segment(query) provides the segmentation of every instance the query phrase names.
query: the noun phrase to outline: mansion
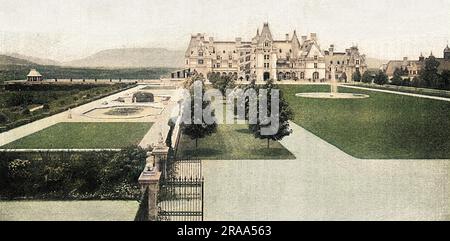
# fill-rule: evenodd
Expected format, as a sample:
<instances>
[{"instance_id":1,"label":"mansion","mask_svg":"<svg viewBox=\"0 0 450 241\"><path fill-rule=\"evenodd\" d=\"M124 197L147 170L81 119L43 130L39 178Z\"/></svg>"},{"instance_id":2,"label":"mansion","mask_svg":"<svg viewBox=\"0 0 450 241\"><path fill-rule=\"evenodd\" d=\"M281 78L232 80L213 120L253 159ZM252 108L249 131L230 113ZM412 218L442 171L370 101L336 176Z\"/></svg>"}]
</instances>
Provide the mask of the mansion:
<instances>
[{"instance_id":1,"label":"mansion","mask_svg":"<svg viewBox=\"0 0 450 241\"><path fill-rule=\"evenodd\" d=\"M426 58L421 53L419 58L414 60L410 60L406 57L403 58L403 60L392 60L382 67L389 79L393 77L396 69L401 70L406 78L413 78L419 76L425 64ZM439 73L450 70L450 47L447 45L443 52L442 58L434 57L439 62L438 71ZM429 56L434 56L432 52Z\"/></svg>"},{"instance_id":2,"label":"mansion","mask_svg":"<svg viewBox=\"0 0 450 241\"><path fill-rule=\"evenodd\" d=\"M321 49L316 33L305 36L298 37L295 29L292 35L287 34L283 40L275 39L270 31L268 23L264 23L262 30L258 29L255 36L249 41L244 41L240 38L236 38L235 41L217 41L212 37L206 38L204 34L197 34L192 36L185 54L185 70L178 72L176 77L185 77L192 74L201 74L205 77L212 73L233 76L236 80L245 81L255 80L259 82L271 79L279 81L296 81L325 82L331 80L331 68L335 68L336 78L342 82L350 82L357 71L362 75L367 69L365 62L365 55L360 54L358 48L354 46L343 52L337 52L332 44L327 50Z\"/></svg>"}]
</instances>

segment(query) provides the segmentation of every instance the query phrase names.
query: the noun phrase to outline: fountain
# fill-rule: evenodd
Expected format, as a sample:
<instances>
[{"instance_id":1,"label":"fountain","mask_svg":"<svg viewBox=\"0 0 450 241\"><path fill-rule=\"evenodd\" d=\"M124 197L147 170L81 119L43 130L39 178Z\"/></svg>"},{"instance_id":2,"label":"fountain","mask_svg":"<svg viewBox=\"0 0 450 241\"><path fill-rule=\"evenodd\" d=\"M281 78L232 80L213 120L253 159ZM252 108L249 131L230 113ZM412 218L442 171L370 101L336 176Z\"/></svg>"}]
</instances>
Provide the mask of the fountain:
<instances>
[{"instance_id":1,"label":"fountain","mask_svg":"<svg viewBox=\"0 0 450 241\"><path fill-rule=\"evenodd\" d=\"M336 78L336 66L332 64L331 69L330 91L330 92L323 92L301 93L297 93L296 96L299 97L309 98L330 99L361 99L370 97L368 95L353 93L339 93L338 90L338 84Z\"/></svg>"}]
</instances>

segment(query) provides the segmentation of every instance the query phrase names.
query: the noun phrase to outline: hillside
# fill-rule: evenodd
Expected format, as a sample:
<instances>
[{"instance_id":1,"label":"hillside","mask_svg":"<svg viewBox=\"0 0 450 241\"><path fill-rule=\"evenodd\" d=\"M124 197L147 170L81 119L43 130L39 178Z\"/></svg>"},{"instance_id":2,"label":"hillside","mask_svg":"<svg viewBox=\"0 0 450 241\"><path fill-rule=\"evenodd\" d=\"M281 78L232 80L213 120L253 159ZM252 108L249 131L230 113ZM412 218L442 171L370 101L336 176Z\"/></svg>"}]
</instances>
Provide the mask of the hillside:
<instances>
[{"instance_id":1,"label":"hillside","mask_svg":"<svg viewBox=\"0 0 450 241\"><path fill-rule=\"evenodd\" d=\"M72 67L45 65L41 65L22 59L4 55L0 55L0 82L11 80L24 80L29 72L31 68L35 68L47 79L51 79L55 78L62 79L84 79L82 78L91 79L97 78L102 79L157 79L170 73L174 69L168 68L155 68L151 67L141 68L118 68L114 69L100 68Z\"/></svg>"},{"instance_id":2,"label":"hillside","mask_svg":"<svg viewBox=\"0 0 450 241\"><path fill-rule=\"evenodd\" d=\"M13 57L6 55L0 55L0 66L7 66L14 65L25 66L23 65L29 66L36 65L36 64L30 61L24 59Z\"/></svg>"},{"instance_id":3,"label":"hillside","mask_svg":"<svg viewBox=\"0 0 450 241\"><path fill-rule=\"evenodd\" d=\"M19 59L25 60L39 65L52 65L56 66L61 64L60 63L56 61L49 59L34 57L20 54L16 53L5 53L4 55L12 57Z\"/></svg>"},{"instance_id":4,"label":"hillside","mask_svg":"<svg viewBox=\"0 0 450 241\"><path fill-rule=\"evenodd\" d=\"M161 48L124 48L122 49L114 49L104 50L85 58L64 63L63 64L64 66L79 67L95 67L118 68L132 68L155 67L171 67L175 68L183 66L184 52L182 51L174 51Z\"/></svg>"}]
</instances>

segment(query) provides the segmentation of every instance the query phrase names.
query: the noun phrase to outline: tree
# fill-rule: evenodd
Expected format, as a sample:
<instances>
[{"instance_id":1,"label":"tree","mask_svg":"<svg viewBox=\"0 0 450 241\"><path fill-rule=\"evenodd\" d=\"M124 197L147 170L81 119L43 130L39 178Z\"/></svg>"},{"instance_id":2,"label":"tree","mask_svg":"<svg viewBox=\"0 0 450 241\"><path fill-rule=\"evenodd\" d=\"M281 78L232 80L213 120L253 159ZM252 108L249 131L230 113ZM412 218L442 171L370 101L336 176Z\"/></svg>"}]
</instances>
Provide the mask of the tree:
<instances>
[{"instance_id":1,"label":"tree","mask_svg":"<svg viewBox=\"0 0 450 241\"><path fill-rule=\"evenodd\" d=\"M202 114L202 117L197 117L194 113L195 108L200 108L194 99L199 98L203 99L205 92L203 87L202 90L202 96L195 96L192 88L191 88L190 105L185 105L184 108L190 108L184 110L185 113L190 112L190 123L182 123L181 128L183 134L189 136L193 140L195 140L195 145L197 149L198 145L198 139L203 138L212 134L216 132L217 126L216 122L210 124L205 121ZM208 108L212 104L208 101L201 100L201 109L204 110ZM201 81L204 88L204 79L195 75L192 79L196 79L197 81ZM192 87L194 82L190 79L191 87ZM214 117L214 112L210 114ZM194 124L196 123L202 123L200 124Z\"/></svg>"},{"instance_id":2,"label":"tree","mask_svg":"<svg viewBox=\"0 0 450 241\"><path fill-rule=\"evenodd\" d=\"M393 77L391 80L391 83L394 85L402 85L403 81L402 76L401 78L403 71L401 69L397 68L394 70Z\"/></svg>"},{"instance_id":3,"label":"tree","mask_svg":"<svg viewBox=\"0 0 450 241\"><path fill-rule=\"evenodd\" d=\"M420 85L420 81L421 83L420 77L416 76L412 79L411 86L415 87L419 87Z\"/></svg>"},{"instance_id":4,"label":"tree","mask_svg":"<svg viewBox=\"0 0 450 241\"><path fill-rule=\"evenodd\" d=\"M279 100L279 116L278 114L279 122L279 126L278 130L275 134L271 135L262 135L261 128L265 127L269 127L272 123L265 123L261 122L260 114L258 107L257 114L258 119L256 124L249 124L249 130L253 133L255 138L262 139L267 139L267 148L271 147L270 146L270 140L278 141L291 134L292 132L289 126L289 119L293 119L293 113L289 106L287 101L284 99L283 94L280 89ZM271 89L279 89L274 83L273 85L273 80L269 80L262 88L267 90L267 115L270 116L271 114ZM256 90L259 95L260 89L256 89Z\"/></svg>"},{"instance_id":5,"label":"tree","mask_svg":"<svg viewBox=\"0 0 450 241\"><path fill-rule=\"evenodd\" d=\"M221 76L218 74L211 74L209 78L209 80L212 84L214 88L218 89L222 94L224 97L226 92L227 89L231 89L235 87L235 83L234 79L232 75L222 76Z\"/></svg>"},{"instance_id":6,"label":"tree","mask_svg":"<svg viewBox=\"0 0 450 241\"><path fill-rule=\"evenodd\" d=\"M365 83L372 83L373 77L371 72L370 71L366 71L362 76L362 82Z\"/></svg>"},{"instance_id":7,"label":"tree","mask_svg":"<svg viewBox=\"0 0 450 241\"><path fill-rule=\"evenodd\" d=\"M423 82L421 87L426 87L435 88L439 86L441 81L441 77L438 73L438 68L440 64L436 59L434 56L431 56L425 60L425 65L422 71L420 76Z\"/></svg>"},{"instance_id":8,"label":"tree","mask_svg":"<svg viewBox=\"0 0 450 241\"><path fill-rule=\"evenodd\" d=\"M388 82L388 78L386 74L382 71L380 70L377 74L375 78L374 83L378 84L379 85L383 85L387 83Z\"/></svg>"},{"instance_id":9,"label":"tree","mask_svg":"<svg viewBox=\"0 0 450 241\"><path fill-rule=\"evenodd\" d=\"M352 78L354 82L360 82L361 80L361 74L359 70L360 69L356 69L356 71L353 75Z\"/></svg>"},{"instance_id":10,"label":"tree","mask_svg":"<svg viewBox=\"0 0 450 241\"><path fill-rule=\"evenodd\" d=\"M449 90L450 90L450 70L446 70L441 73L441 77L443 82L443 88Z\"/></svg>"},{"instance_id":11,"label":"tree","mask_svg":"<svg viewBox=\"0 0 450 241\"><path fill-rule=\"evenodd\" d=\"M347 75L344 71L342 75L341 74L341 79L344 80L345 83L347 83Z\"/></svg>"}]
</instances>

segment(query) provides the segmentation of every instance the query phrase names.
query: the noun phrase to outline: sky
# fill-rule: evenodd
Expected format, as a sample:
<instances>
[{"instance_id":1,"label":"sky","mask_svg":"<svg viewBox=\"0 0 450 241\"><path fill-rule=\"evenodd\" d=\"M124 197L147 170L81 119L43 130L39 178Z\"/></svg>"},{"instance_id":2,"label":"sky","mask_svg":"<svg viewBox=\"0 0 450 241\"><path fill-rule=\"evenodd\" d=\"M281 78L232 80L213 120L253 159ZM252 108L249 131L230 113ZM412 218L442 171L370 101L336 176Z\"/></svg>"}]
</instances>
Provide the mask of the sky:
<instances>
[{"instance_id":1,"label":"sky","mask_svg":"<svg viewBox=\"0 0 450 241\"><path fill-rule=\"evenodd\" d=\"M333 43L340 52L355 44L369 57L384 59L400 59L404 56L416 59L421 52L428 56L431 51L437 56L441 56L444 48L450 40L450 0L260 0L112 0L0 0L0 53L13 52L36 57L53 59L59 61L68 61L87 56L104 49L128 47L159 47L175 50L186 50L191 34L201 32L220 40L234 40L237 36L249 41L255 34L257 28L262 28L264 21L269 23L274 38L284 39L285 34L296 30L298 35L305 35L311 32L317 33L321 47L326 48Z\"/></svg>"}]
</instances>

